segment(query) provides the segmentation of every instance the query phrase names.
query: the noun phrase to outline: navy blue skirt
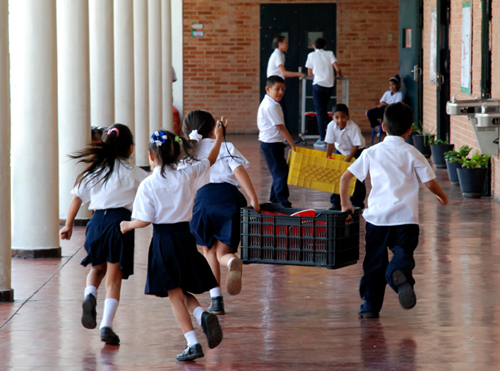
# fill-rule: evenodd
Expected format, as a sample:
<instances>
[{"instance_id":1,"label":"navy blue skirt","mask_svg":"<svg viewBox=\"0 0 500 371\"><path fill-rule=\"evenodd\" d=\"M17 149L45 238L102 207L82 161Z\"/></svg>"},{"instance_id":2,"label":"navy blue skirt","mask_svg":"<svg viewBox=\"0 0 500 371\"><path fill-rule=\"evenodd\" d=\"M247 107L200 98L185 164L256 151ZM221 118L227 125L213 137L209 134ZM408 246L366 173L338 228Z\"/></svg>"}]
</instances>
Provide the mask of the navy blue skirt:
<instances>
[{"instance_id":1,"label":"navy blue skirt","mask_svg":"<svg viewBox=\"0 0 500 371\"><path fill-rule=\"evenodd\" d=\"M161 297L168 297L168 291L182 287L183 291L195 294L200 294L218 286L217 282L205 257L197 250L195 238L191 234L188 221L174 224L154 224L152 240L149 249L147 279L145 293L151 295L155 295Z\"/></svg>"},{"instance_id":2,"label":"navy blue skirt","mask_svg":"<svg viewBox=\"0 0 500 371\"><path fill-rule=\"evenodd\" d=\"M234 252L237 252L240 241L240 208L248 206L246 199L236 186L226 183L210 183L199 189L196 195L193 211L193 217L190 223L191 231L195 237L198 245L205 246L210 249L214 244L218 240L231 247Z\"/></svg>"},{"instance_id":3,"label":"navy blue skirt","mask_svg":"<svg viewBox=\"0 0 500 371\"><path fill-rule=\"evenodd\" d=\"M114 263L119 263L123 274L123 279L126 279L133 274L134 256L134 230L123 235L120 230L120 223L125 220L131 221L131 211L125 208L116 208L118 209L96 210L93 216L87 226L84 247L88 254L86 258L82 260L81 264L85 266L89 264L95 266L103 264L107 262Z\"/></svg>"}]
</instances>

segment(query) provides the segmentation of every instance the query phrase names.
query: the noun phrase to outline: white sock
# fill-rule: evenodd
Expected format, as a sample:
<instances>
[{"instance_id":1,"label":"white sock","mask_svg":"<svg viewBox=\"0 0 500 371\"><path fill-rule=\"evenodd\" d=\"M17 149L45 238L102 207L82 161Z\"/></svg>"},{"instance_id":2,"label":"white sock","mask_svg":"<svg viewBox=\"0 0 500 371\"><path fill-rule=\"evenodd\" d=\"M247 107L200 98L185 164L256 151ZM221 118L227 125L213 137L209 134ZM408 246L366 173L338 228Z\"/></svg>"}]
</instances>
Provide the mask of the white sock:
<instances>
[{"instance_id":1,"label":"white sock","mask_svg":"<svg viewBox=\"0 0 500 371\"><path fill-rule=\"evenodd\" d=\"M95 286L91 285L88 286L87 285L84 291L84 298L88 297L87 296L87 295L92 294L97 300L97 288Z\"/></svg>"},{"instance_id":2,"label":"white sock","mask_svg":"<svg viewBox=\"0 0 500 371\"><path fill-rule=\"evenodd\" d=\"M217 287L210 290L210 296L211 298L221 296L221 292L220 287Z\"/></svg>"},{"instance_id":3,"label":"white sock","mask_svg":"<svg viewBox=\"0 0 500 371\"><path fill-rule=\"evenodd\" d=\"M228 271L230 268L230 266L233 260L237 258L235 257L234 257L230 259L228 263Z\"/></svg>"},{"instance_id":4,"label":"white sock","mask_svg":"<svg viewBox=\"0 0 500 371\"><path fill-rule=\"evenodd\" d=\"M112 327L112 323L117 310L117 309L119 302L117 299L111 298L107 298L104 302L103 317L99 329L101 329L104 327Z\"/></svg>"},{"instance_id":5,"label":"white sock","mask_svg":"<svg viewBox=\"0 0 500 371\"><path fill-rule=\"evenodd\" d=\"M193 314L195 317L199 325L201 326L201 321L203 312L204 312L201 306L194 308Z\"/></svg>"},{"instance_id":6,"label":"white sock","mask_svg":"<svg viewBox=\"0 0 500 371\"><path fill-rule=\"evenodd\" d=\"M195 331L193 330L184 334L185 337L187 342L187 346L190 347L198 343L198 342Z\"/></svg>"}]
</instances>

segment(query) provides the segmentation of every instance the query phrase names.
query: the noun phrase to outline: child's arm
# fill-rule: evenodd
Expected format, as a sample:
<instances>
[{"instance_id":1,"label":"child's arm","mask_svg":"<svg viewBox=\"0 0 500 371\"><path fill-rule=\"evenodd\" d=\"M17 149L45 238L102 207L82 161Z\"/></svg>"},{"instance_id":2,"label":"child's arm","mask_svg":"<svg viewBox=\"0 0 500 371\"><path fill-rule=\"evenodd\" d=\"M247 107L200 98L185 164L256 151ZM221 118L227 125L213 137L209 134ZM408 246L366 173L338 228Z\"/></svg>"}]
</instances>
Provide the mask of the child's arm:
<instances>
[{"instance_id":1,"label":"child's arm","mask_svg":"<svg viewBox=\"0 0 500 371\"><path fill-rule=\"evenodd\" d=\"M302 77L306 77L306 74L301 72L296 72L286 71L286 70L282 64L281 63L278 67L281 73L285 78Z\"/></svg>"},{"instance_id":2,"label":"child's arm","mask_svg":"<svg viewBox=\"0 0 500 371\"><path fill-rule=\"evenodd\" d=\"M312 68L308 68L308 76L310 77L314 77L313 71Z\"/></svg>"},{"instance_id":3,"label":"child's arm","mask_svg":"<svg viewBox=\"0 0 500 371\"><path fill-rule=\"evenodd\" d=\"M260 213L260 205L255 191L253 185L247 172L243 166L239 166L233 171L239 183L243 188L247 194L250 198L251 205L257 213Z\"/></svg>"},{"instance_id":4,"label":"child's arm","mask_svg":"<svg viewBox=\"0 0 500 371\"><path fill-rule=\"evenodd\" d=\"M144 221L143 221L135 219L136 220L128 221L122 221L120 224L120 229L122 233L123 234L124 234L134 229L138 228L142 228L146 227L152 223Z\"/></svg>"},{"instance_id":5,"label":"child's arm","mask_svg":"<svg viewBox=\"0 0 500 371\"><path fill-rule=\"evenodd\" d=\"M355 212L351 202L350 198L348 194L349 184L350 180L355 176L348 170L346 170L342 176L340 182L340 194L341 200L342 212L346 211L350 211L351 213ZM351 219L350 215L346 220L347 221Z\"/></svg>"},{"instance_id":6,"label":"child's arm","mask_svg":"<svg viewBox=\"0 0 500 371\"><path fill-rule=\"evenodd\" d=\"M335 144L333 143L328 143L327 146L327 158L331 157L332 154L335 149Z\"/></svg>"},{"instance_id":7,"label":"child's arm","mask_svg":"<svg viewBox=\"0 0 500 371\"><path fill-rule=\"evenodd\" d=\"M70 240L72 236L72 233L74 220L79 210L82 203L82 200L78 197L74 195L70 203L67 217L65 226L60 230L60 236L62 240Z\"/></svg>"},{"instance_id":8,"label":"child's arm","mask_svg":"<svg viewBox=\"0 0 500 371\"><path fill-rule=\"evenodd\" d=\"M443 206L448 204L449 199L448 198L448 197L441 188L435 179L429 181L424 183L424 184L432 193L436 195L438 200Z\"/></svg>"},{"instance_id":9,"label":"child's arm","mask_svg":"<svg viewBox=\"0 0 500 371\"><path fill-rule=\"evenodd\" d=\"M334 62L333 65L334 69L336 70L337 76L338 77L343 77L342 72L338 63L336 62Z\"/></svg>"},{"instance_id":10,"label":"child's arm","mask_svg":"<svg viewBox=\"0 0 500 371\"><path fill-rule=\"evenodd\" d=\"M214 144L212 148L207 157L207 158L210 162L210 166L212 166L216 161L218 157L220 150L221 144L224 138L225 130L226 129L227 129L228 124L226 119L224 124L224 116L220 119L222 120L217 122L215 129L215 133L216 139Z\"/></svg>"},{"instance_id":11,"label":"child's arm","mask_svg":"<svg viewBox=\"0 0 500 371\"><path fill-rule=\"evenodd\" d=\"M285 126L286 125L281 124L280 125L276 125L276 127L279 131L282 136L286 139L292 149L295 151L295 143L293 139Z\"/></svg>"},{"instance_id":12,"label":"child's arm","mask_svg":"<svg viewBox=\"0 0 500 371\"><path fill-rule=\"evenodd\" d=\"M345 160L345 162L350 162L351 160L359 149L359 146L353 146L350 153Z\"/></svg>"}]
</instances>

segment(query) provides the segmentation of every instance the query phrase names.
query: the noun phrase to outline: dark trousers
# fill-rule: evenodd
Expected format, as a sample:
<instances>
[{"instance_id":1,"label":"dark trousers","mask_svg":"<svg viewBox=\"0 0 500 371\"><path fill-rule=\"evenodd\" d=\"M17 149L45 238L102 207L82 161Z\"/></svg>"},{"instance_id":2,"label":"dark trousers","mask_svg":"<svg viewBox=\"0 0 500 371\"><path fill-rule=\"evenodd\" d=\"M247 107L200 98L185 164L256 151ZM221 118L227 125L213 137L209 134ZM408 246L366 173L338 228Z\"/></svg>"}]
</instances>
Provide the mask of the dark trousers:
<instances>
[{"instance_id":1,"label":"dark trousers","mask_svg":"<svg viewBox=\"0 0 500 371\"><path fill-rule=\"evenodd\" d=\"M380 125L380 123L383 118L384 113L386 106L383 106L379 108L376 107L367 111L366 114L372 128L376 128L375 127Z\"/></svg>"},{"instance_id":2,"label":"dark trousers","mask_svg":"<svg viewBox=\"0 0 500 371\"><path fill-rule=\"evenodd\" d=\"M261 148L272 176L273 181L272 183L270 195L270 202L279 203L286 207L291 207L291 203L288 201L289 191L287 184L288 172L288 166L285 159L285 144L281 143L267 143L261 142Z\"/></svg>"},{"instance_id":3,"label":"dark trousers","mask_svg":"<svg viewBox=\"0 0 500 371\"><path fill-rule=\"evenodd\" d=\"M358 207L362 209L365 207L364 203L366 196L366 188L364 183L356 179L355 189L353 195L350 199L353 206ZM340 199L340 195L333 193L330 199L332 206L340 207L341 205ZM358 150L354 156L356 159L360 156L364 149L364 148ZM337 150L336 150L336 155L341 153Z\"/></svg>"},{"instance_id":4,"label":"dark trousers","mask_svg":"<svg viewBox=\"0 0 500 371\"><path fill-rule=\"evenodd\" d=\"M316 117L318 126L318 131L320 136L320 140L324 141L326 133L326 129L328 124L328 103L333 91L333 87L328 88L315 84L313 87L313 101L316 113Z\"/></svg>"},{"instance_id":5,"label":"dark trousers","mask_svg":"<svg viewBox=\"0 0 500 371\"><path fill-rule=\"evenodd\" d=\"M400 270L405 276L410 284L413 286L415 282L412 275L412 271L416 265L413 257L414 251L418 244L419 228L418 224L412 224L392 226L376 226L366 222L366 245L365 250L366 252L363 264L363 276L360 282L360 293L361 299L365 301L360 308L360 312L380 312L384 298L386 284L392 287L393 290L397 292L397 288L392 281L392 275L395 270ZM394 253L392 260L388 262L388 252L387 247Z\"/></svg>"}]
</instances>

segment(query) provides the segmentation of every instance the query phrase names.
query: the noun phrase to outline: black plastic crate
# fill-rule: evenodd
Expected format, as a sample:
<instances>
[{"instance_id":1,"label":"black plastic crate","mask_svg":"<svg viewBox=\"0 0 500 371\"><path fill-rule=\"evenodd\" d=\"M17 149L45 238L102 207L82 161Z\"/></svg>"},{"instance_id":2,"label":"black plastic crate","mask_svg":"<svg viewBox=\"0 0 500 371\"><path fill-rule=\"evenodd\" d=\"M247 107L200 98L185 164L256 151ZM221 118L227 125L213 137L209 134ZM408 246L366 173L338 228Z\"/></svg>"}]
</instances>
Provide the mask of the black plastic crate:
<instances>
[{"instance_id":1,"label":"black plastic crate","mask_svg":"<svg viewBox=\"0 0 500 371\"><path fill-rule=\"evenodd\" d=\"M324 210L316 210L316 217L307 217L289 216L303 209L284 208L279 204L269 204L261 204L261 210L281 213L287 215L276 215L260 214L254 211L252 207L241 208L241 258L244 264L254 263L295 265L325 267L329 269L335 269L355 264L359 258L359 222L360 210L355 210L351 221L346 224L347 212Z\"/></svg>"}]
</instances>

